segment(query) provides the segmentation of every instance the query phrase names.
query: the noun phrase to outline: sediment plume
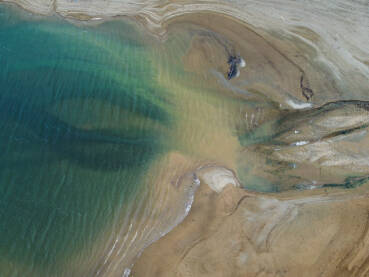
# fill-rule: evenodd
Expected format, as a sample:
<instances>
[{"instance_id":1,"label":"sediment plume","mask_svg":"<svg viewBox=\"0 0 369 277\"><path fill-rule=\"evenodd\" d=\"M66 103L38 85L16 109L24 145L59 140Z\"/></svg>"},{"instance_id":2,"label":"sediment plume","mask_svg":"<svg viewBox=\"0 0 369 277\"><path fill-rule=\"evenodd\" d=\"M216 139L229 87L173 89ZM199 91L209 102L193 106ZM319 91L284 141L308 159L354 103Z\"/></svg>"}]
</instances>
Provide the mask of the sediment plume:
<instances>
[{"instance_id":1,"label":"sediment plume","mask_svg":"<svg viewBox=\"0 0 369 277\"><path fill-rule=\"evenodd\" d=\"M237 159L232 156L227 161L232 166L237 164L241 169L223 167L213 157L223 156L222 152L216 153L211 159L195 160L176 152L168 155L165 166L174 172L178 164L183 167L174 174L164 170L155 183L165 183L165 203L154 211L157 219L172 219L174 223L162 235L150 236L150 241L139 242L124 264L114 247L109 258L113 267L102 265L96 276L129 276L249 276L369 276L368 198L369 162L368 144L369 40L369 6L365 1L329 0L324 2L283 0L249 1L124 1L10 0L23 8L41 15L57 14L76 21L101 22L123 15L137 21L162 42L173 32L184 28L192 34L190 46L181 60L186 71L203 76L219 86L223 92L234 98L264 104L246 109L232 137L232 149L240 149ZM178 201L182 205L180 210L185 216L173 219L168 211ZM250 191L253 180L263 180L266 193ZM193 203L184 201L180 195L183 191L192 197L197 187ZM250 176L242 183L236 175L243 170ZM150 222L151 227L162 223ZM226 129L224 137L231 136ZM241 58L246 64L241 68Z\"/></svg>"}]
</instances>

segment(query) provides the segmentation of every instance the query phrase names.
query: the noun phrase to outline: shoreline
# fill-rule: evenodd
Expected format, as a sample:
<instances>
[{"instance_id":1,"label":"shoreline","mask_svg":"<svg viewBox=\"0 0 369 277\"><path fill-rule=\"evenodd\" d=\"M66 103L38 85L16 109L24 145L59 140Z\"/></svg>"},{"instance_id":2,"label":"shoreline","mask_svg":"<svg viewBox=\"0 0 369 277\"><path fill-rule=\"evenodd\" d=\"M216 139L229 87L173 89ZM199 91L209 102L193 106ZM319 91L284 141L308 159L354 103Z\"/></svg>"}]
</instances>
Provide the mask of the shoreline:
<instances>
[{"instance_id":1,"label":"shoreline","mask_svg":"<svg viewBox=\"0 0 369 277\"><path fill-rule=\"evenodd\" d=\"M365 276L369 266L365 262L368 255L365 250L369 244L367 227L368 221L366 215L369 210L367 200L369 196L367 186L358 190L344 191L337 189L322 189L284 192L279 194L266 194L247 191L230 184L217 191L212 188L204 176L204 170L195 172L202 182L196 192L194 203L188 216L168 234L146 248L130 270L135 277L148 276L246 276L277 276L283 270L283 276L295 276L303 271L302 276L318 276L323 272L324 276ZM355 206L361 206L355 217L346 218ZM216 174L217 170L227 170L217 167L205 169ZM349 238L343 230L350 231Z\"/></svg>"},{"instance_id":2,"label":"shoreline","mask_svg":"<svg viewBox=\"0 0 369 277\"><path fill-rule=\"evenodd\" d=\"M163 26L169 21L181 15L205 12L220 14L249 24L256 28L273 31L281 31L284 35L296 37L313 46L315 50L325 52L318 57L321 62L326 64L335 74L338 80L346 75L352 75L356 81L363 80L358 74L363 74L363 77L369 78L369 51L364 47L365 41L369 40L366 30L369 25L369 14L365 14L366 6L357 1L348 4L345 0L334 1L330 0L320 6L310 3L295 3L290 0L285 0L276 6L273 0L268 0L264 2L250 1L249 5L238 1L227 2L215 1L198 2L194 3L190 1L170 1L163 2L159 0L139 1L127 3L110 0L106 3L102 4L98 1L82 3L71 3L65 0L39 0L36 5L29 1L9 0L2 3L13 3L29 12L41 15L57 15L69 19L100 22L100 20L90 20L94 18L101 18L101 22L121 16L132 17L141 22L148 30L161 36L165 34ZM315 10L320 11L315 22L311 22L311 13ZM333 12L333 10L345 16L345 22L341 22ZM319 20L326 23L326 29L322 31L320 27ZM303 9L297 21L295 16L296 12ZM355 16L361 16L361 25L356 21ZM340 6L348 6L347 10L340 10ZM311 31L312 37L305 36ZM343 35L347 37L347 41L343 39ZM357 32L351 31L352 26ZM356 42L354 48L351 42ZM351 71L356 71L354 76ZM328 49L332 52L328 54Z\"/></svg>"},{"instance_id":3,"label":"shoreline","mask_svg":"<svg viewBox=\"0 0 369 277\"><path fill-rule=\"evenodd\" d=\"M335 38L331 41L331 36L323 37L314 26L305 26L301 23L288 21L284 16L279 17L276 23L276 18L272 17L261 24L257 18L257 14L253 15L251 11L247 11L241 6L215 1L196 4L189 2L178 4L170 1L166 3L159 1L143 1L135 3L119 3L112 1L103 8L97 1L88 6L82 3L69 4L65 0L41 1L37 5L33 5L28 1L11 0L1 2L10 4L34 14L41 16L57 16L78 25L79 24L97 25L106 22L124 18L135 23L146 32L160 40L165 40L173 25L180 23L192 24L223 35L228 39L232 34L222 25L233 22L233 28L242 33L258 36L270 47L270 51L276 51L283 56L276 60L269 61L278 65L282 57L300 72L295 78L295 84L282 87L285 91L298 90L313 90L313 94L319 92L324 98L328 91L329 96L324 99L313 97L312 103L306 103L304 98L293 94L283 99L279 96L275 99L277 103L283 102L283 109L307 109L323 105L328 102L340 100L366 100L366 95L369 85L366 81L369 77L369 50L354 48L346 49L346 51L355 51L348 54L341 51L345 48L344 41L340 41ZM270 95L275 95L277 90L266 87L262 84L256 84L250 88L255 91L263 90ZM232 43L248 50L242 45L246 38L237 38L233 35ZM273 4L267 1L264 6L271 9ZM211 24L205 17L211 18L215 17ZM369 14L364 24L369 25ZM253 66L246 61L249 68ZM364 37L358 33L356 37ZM337 48L343 53L336 52Z\"/></svg>"},{"instance_id":4,"label":"shoreline","mask_svg":"<svg viewBox=\"0 0 369 277\"><path fill-rule=\"evenodd\" d=\"M228 176L221 187L217 192L209 188L209 179L205 177L204 172L214 170L213 166L194 170L201 182L188 215L172 229L150 245L141 250L142 255L133 265L132 276L149 276L153 271L158 272L156 276L173 276L177 269L169 264L179 265L183 276L196 276L184 274L189 264L193 273L201 274L202 262L209 271L209 276L216 276L217 272L209 270L215 257L223 263L225 257L218 251L216 242L223 239L231 244L228 238L236 234L238 240L244 248L238 249L236 265L242 270L231 276L239 276L247 263L249 252L253 252L254 262L258 261L261 268L269 267L279 272L285 270L274 264L273 260L282 257L280 263L296 274L299 270L290 265L283 257L291 258L287 252L274 252L266 258L260 254L272 250L274 241L279 245L288 245L295 248L302 243L299 239L289 242L290 234L302 232L318 250L309 252L308 258L302 255L296 263L304 264L304 259L312 259L318 253L324 256L317 244L332 240L335 233L345 243L341 233L334 228L337 224L347 231L351 230L344 224L340 226L342 219L339 213L345 207L336 203L345 203L353 210L357 205L365 211L369 211L368 205L360 199L368 197L366 187L345 191L341 189L319 189L308 191L289 191L278 194L272 193L259 193L240 189L235 186L223 186L232 179ZM341 67L355 75L356 62L350 65L340 56L337 65L332 64L330 60L322 61L322 53L317 53L312 41L323 39L311 30L296 29L300 34L293 38L282 33L276 34L269 30L245 23L238 17L219 11L211 11L211 4L202 6L206 10L200 11L196 5L188 4L188 9L181 13L181 7L174 6L158 7L159 14L152 13L151 7L145 7L144 1L133 7L124 14L114 14L123 12L112 8L99 16L98 10L88 9L81 13L57 10L54 1L52 6L27 7L27 2L10 1L15 5L31 12L39 11L41 15L55 15L70 21L89 22L86 24L99 24L122 17L126 17L140 23L146 30L163 39L175 24L191 24L221 35L228 40L246 61L250 85L243 85L244 72L231 83L239 89L262 92L282 108L289 111L302 107L308 108L321 106L328 102L351 99L353 92L356 100L365 99L369 84L360 81L368 77L369 73L364 70L351 81L348 76L341 80L342 73L336 70ZM367 268L359 261L367 259L363 251L369 244L365 227L360 221L365 221L364 211L348 222L352 225L359 225L351 239L365 238L362 246L356 246L356 241L349 241L355 245L352 254L346 251L350 244L346 242L344 255L349 255L350 260L344 261L343 265L357 274L366 274ZM311 237L305 232L310 231L318 236L314 228L320 228L317 219L309 226L309 221L302 219L304 230L290 224L300 219L300 210L304 213L313 213L317 210L332 217L331 221L326 217L324 222L331 222L333 229L323 235L321 239ZM256 210L254 217L260 229L253 229L243 225L237 225L244 233L240 234L237 229L229 229L225 224L235 224L244 220L240 211L249 214ZM318 91L318 98L314 96L312 102L306 102L301 93L304 86L300 80L301 70L306 74L309 85L314 91ZM212 255L208 256L195 246L201 245L202 241L208 243ZM159 261L155 262L157 256L166 258L167 272L162 271ZM262 84L259 80L261 72L270 78L269 84ZM253 237L253 232L264 232L267 238ZM327 276L338 276L335 270L330 268ZM259 55L254 61L252 55L247 56L249 50ZM240 238L245 234L250 237L249 244ZM269 65L258 69L251 71L260 63ZM300 52L307 55L290 60ZM256 276L257 270L253 267L250 276ZM233 171L234 184L240 182ZM328 261L323 257L319 269ZM320 74L332 77L327 82ZM193 219L201 224L197 227L192 224ZM220 235L215 230L219 228L225 228ZM317 198L311 205L309 201L313 196ZM221 273L229 265L224 265L224 269L216 267ZM194 68L189 57L189 70ZM214 167L221 171L229 169L219 167ZM277 230L275 238L269 234ZM184 244L190 240L190 249ZM184 176L182 183L189 182ZM211 18L216 18L216 23L211 22ZM304 63L302 70L298 62ZM339 210L331 213L330 208ZM201 51L194 46L194 52ZM344 215L349 216L350 211L346 211ZM215 242L209 240L215 235ZM192 177L192 172L184 175ZM365 192L363 196L358 196L360 192ZM264 223L269 229L261 227ZM217 46L220 53L225 53ZM333 78L337 85L332 85ZM210 186L217 188L217 183ZM272 219L272 227L268 222ZM204 65L206 71L209 65ZM323 67L316 67L322 63ZM353 66L347 69L346 65ZM209 224L209 228L203 225ZM289 232L290 226L293 231Z\"/></svg>"}]
</instances>

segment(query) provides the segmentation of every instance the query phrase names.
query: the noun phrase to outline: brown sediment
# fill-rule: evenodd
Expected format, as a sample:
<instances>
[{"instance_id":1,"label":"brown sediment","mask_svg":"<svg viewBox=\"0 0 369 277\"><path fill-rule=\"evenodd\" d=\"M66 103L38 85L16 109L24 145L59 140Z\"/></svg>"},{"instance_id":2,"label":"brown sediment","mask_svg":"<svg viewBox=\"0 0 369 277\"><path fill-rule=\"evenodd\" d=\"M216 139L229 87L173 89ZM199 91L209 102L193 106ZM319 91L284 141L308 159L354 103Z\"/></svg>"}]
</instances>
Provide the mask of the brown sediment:
<instances>
[{"instance_id":1,"label":"brown sediment","mask_svg":"<svg viewBox=\"0 0 369 277\"><path fill-rule=\"evenodd\" d=\"M292 113L280 118L279 123L274 125L275 131L272 140L259 142L244 148L241 158L240 164L249 169L249 174L261 177L276 185L280 190L301 187L317 187L327 185L333 185L347 187L352 187L350 178L355 177L364 178L369 171L368 164L368 127L369 121L368 110L359 106L365 106L367 102L353 101L342 101L327 104L321 107L307 111ZM251 157L253 163L248 163Z\"/></svg>"},{"instance_id":2,"label":"brown sediment","mask_svg":"<svg viewBox=\"0 0 369 277\"><path fill-rule=\"evenodd\" d=\"M193 177L192 173L205 161L198 161L177 152L169 152L154 163L152 165L146 174L144 181L150 191L146 198L146 208L141 210L139 215L129 219L130 228L121 229L121 226L126 226L127 224L124 212L116 221L113 227L109 226L96 240L88 253L79 254L73 257L66 266L68 269L68 276L75 277L81 276L114 277L122 276L123 272L131 267L141 252L149 245L160 238L181 221L186 214L186 205L191 204L190 197L194 192L197 186L193 182ZM138 208L135 204L132 204L133 209Z\"/></svg>"},{"instance_id":3,"label":"brown sediment","mask_svg":"<svg viewBox=\"0 0 369 277\"><path fill-rule=\"evenodd\" d=\"M364 276L369 268L367 247L369 243L368 236L368 215L369 211L368 196L365 190L342 193L338 190L320 190L300 192L287 192L282 194L269 196L248 192L229 185L219 194L211 190L206 183L202 183L195 196L195 202L189 215L184 221L167 235L146 249L133 268L132 276L240 276ZM202 174L198 172L200 179Z\"/></svg>"},{"instance_id":4,"label":"brown sediment","mask_svg":"<svg viewBox=\"0 0 369 277\"><path fill-rule=\"evenodd\" d=\"M364 176L345 179L349 186L356 186L354 182L358 182L363 186L348 190L326 188L302 191L296 190L275 194L265 194L248 192L229 184L220 194L210 189L209 181L204 178L206 172L199 169L196 173L202 182L195 196L195 201L189 216L169 234L148 248L136 263L133 269L133 276L209 276L318 276L363 276L367 276L369 269L368 235L369 217L369 188L367 182L368 163L362 161L367 158L364 149L368 149L366 124L369 119L366 109L362 108L366 103L355 101L344 101L329 104L317 109L292 115L287 123L301 131L296 133L288 127L276 137L283 141L289 141L294 134L296 139L310 137L317 139L316 143L309 143L300 147L287 145L266 155L278 161L287 161L302 162L301 168L294 169L296 177L309 179L314 178L320 182L343 182L343 177L361 170ZM262 152L262 146L255 146L255 156L249 156L252 152L246 148L244 154L249 162L257 167L262 172L266 172L273 164L258 162L257 158ZM346 132L345 130L364 124L361 134ZM276 178L287 177L282 182L288 182L289 175L284 172L279 176L277 171L272 171ZM344 131L326 139L326 133L337 133L336 129ZM213 174L222 169L212 167ZM325 171L325 176L321 176L320 169ZM315 159L317 154L324 158ZM310 153L309 149L319 147ZM286 170L287 165L279 165ZM315 131L309 130L311 124Z\"/></svg>"},{"instance_id":5,"label":"brown sediment","mask_svg":"<svg viewBox=\"0 0 369 277\"><path fill-rule=\"evenodd\" d=\"M204 180L204 174L212 170L218 171L225 169L211 167L194 171L202 183L196 194L194 204L188 217L171 232L146 249L133 268L132 276L298 276L367 276L369 266L368 243L368 217L369 209L367 187L351 191L334 189L323 189L311 191L286 192L276 195L267 195L249 192L233 186L228 186L220 193L213 191ZM246 62L246 68L240 69L241 75L230 82L233 86L251 93L241 98L271 101L271 108L266 110L264 119L248 128L242 125L248 120L238 120L234 125L242 126L249 131L275 117L284 116L286 112L276 109L280 104L282 109L292 109L285 100L291 100L303 103L310 102L316 106L350 97L352 92L343 90L335 82L331 71L316 61L317 51L303 40L254 27L222 13L201 12L174 16L163 21L160 30L165 29L168 33L177 28L186 28L195 32L190 47L182 58L185 70L208 76L212 82L217 79L208 72L215 70L226 76L229 66L227 62L230 55L240 55ZM190 186L193 179L192 171L203 163L218 161L231 168L237 168L236 155L241 149L236 136L216 108L205 101L201 108L191 107L200 97L191 102L187 99L194 93L169 80L169 75L161 74L158 81L170 90L185 92L174 97L187 105L181 112L187 116L180 118L173 135L181 151L190 153L191 159L181 153L170 153L166 161L160 164L161 171L155 165L151 170L161 172L149 174L157 185L165 190L165 205L156 207L156 217L152 217L149 226L157 226L168 216L181 198L181 189ZM356 155L362 146L369 147L365 141L355 145L351 143L355 138L347 136L337 138L341 130L347 130L347 126L326 130L322 128L321 133L309 133L309 120L313 118L319 126L325 119L314 114L310 117L301 116L303 123L293 119L298 114L290 113L291 126L275 137L285 144L277 151L273 151L277 146L272 144L258 145L242 150L248 161L257 167L256 171L271 179L276 178L283 184L284 180L281 176L286 176L286 187L294 185L302 179L316 178L320 184L344 181L343 175L353 172L356 165L362 175L368 168L355 158L348 159L344 152L353 149ZM117 249L113 249L106 265L104 259L98 263L102 276L119 276L125 268L130 266L147 242L142 240L131 251L124 262ZM308 28L295 28L297 33L315 43L322 38ZM61 14L83 20L92 19L98 13L68 12L64 10ZM294 147L289 145L309 136L313 138L306 146ZM102 237L96 252L107 254L106 237ZM287 176L287 165L292 162L300 162L300 166ZM206 114L217 125L195 120ZM310 162L315 153L325 153L319 161ZM301 135L291 135L295 127L307 131ZM357 107L367 110L368 103L356 103ZM338 117L333 111L327 118ZM359 119L359 125L351 124L356 128L365 120ZM351 117L345 115L344 119L356 121ZM53 0L53 11L58 10ZM270 158L276 163L265 163ZM193 130L199 129L203 132L197 134ZM326 167L327 162L337 163ZM97 274L94 267L90 274ZM186 134L193 134L191 140Z\"/></svg>"},{"instance_id":6,"label":"brown sediment","mask_svg":"<svg viewBox=\"0 0 369 277\"><path fill-rule=\"evenodd\" d=\"M366 276L369 269L367 249L369 245L367 232L369 210L367 185L353 190L342 190L329 188L268 194L252 193L230 185L219 193L212 190L204 180L203 171L199 170L195 172L201 181L201 185L195 196L195 200L190 213L180 225L145 250L132 269L132 276L291 276ZM332 109L325 107L326 103L342 99L342 94L329 77L331 73L313 62L315 52L301 41L284 40L263 32L261 36L244 24L223 16L204 13L176 17L167 27L169 31L179 25L191 24L204 29L194 37L190 48L183 60L187 70L206 75L211 68L215 68L225 75L227 68L227 48L217 40L222 37L226 45L232 45L232 50L245 59L247 64L240 77L230 82L248 91L257 91L257 96L285 106L285 101L289 96L302 102L309 101L324 108L296 113L278 114L291 122L289 128L275 131L282 145L255 145L242 151L246 160L268 179L278 180L282 188L297 184L303 180L318 180L317 186L324 184L343 184L349 174L364 174L368 169L357 156L361 147L367 148L365 133L352 136L346 132L342 137L340 132L365 125L367 114L354 108L366 109L366 105L354 101L343 103ZM305 146L294 146L288 145L310 136L312 140ZM288 175L288 165L294 162L301 163ZM309 129L310 122L320 127L313 132ZM318 152L322 158L315 161L314 156ZM293 136L295 129L303 134ZM275 163L270 163L269 159L274 159Z\"/></svg>"},{"instance_id":7,"label":"brown sediment","mask_svg":"<svg viewBox=\"0 0 369 277\"><path fill-rule=\"evenodd\" d=\"M242 77L235 83L250 91L257 90L262 84L266 91L260 91L277 103L282 103L284 108L291 108L286 102L286 97L303 102L310 100L312 91L315 95L312 104L321 105L327 102L350 98L353 94L358 99L365 100L367 85L363 82L354 82L363 77L357 70L350 70L350 68L338 68L332 64L332 58L325 60L327 52L321 53L318 47L323 45L324 38L316 31L300 24L288 24L288 32L277 31L278 28L271 28L271 23L266 19L265 28L246 23L246 19L241 16L244 6L238 3L240 7L219 2L203 3L196 4L189 1L173 2L148 1L122 2L109 1L105 4L98 1L92 1L88 4L81 2L76 3L63 0L40 0L36 1L22 0L11 0L10 2L36 13L49 15L55 13L68 18L101 22L120 16L130 17L142 23L147 29L164 38L172 26L187 23L195 25L213 34L220 44L226 45L227 51L227 58L221 62L216 62L220 68L224 68L230 54L240 54L245 59L248 66L240 72ZM338 71L349 71L353 78L346 80L341 80ZM301 75L309 85L300 86ZM365 66L366 60L359 56L358 60ZM197 60L195 67L202 67ZM253 22L255 18L251 16L249 20ZM300 20L306 20L306 14ZM351 85L354 91L348 91ZM199 59L204 57L198 54ZM217 49L214 53L220 53ZM341 56L337 61L341 62ZM240 82L241 78L245 82Z\"/></svg>"},{"instance_id":8,"label":"brown sediment","mask_svg":"<svg viewBox=\"0 0 369 277\"><path fill-rule=\"evenodd\" d=\"M227 71L228 67L226 62L230 51L227 46L224 46L216 36L214 36L199 34L200 35L195 35L191 42L190 50L189 48L186 56L184 56L183 61L185 69L189 71L193 71L197 73L208 73L209 69L212 68L219 70L224 76Z\"/></svg>"},{"instance_id":9,"label":"brown sediment","mask_svg":"<svg viewBox=\"0 0 369 277\"><path fill-rule=\"evenodd\" d=\"M246 67L240 69L241 75L231 82L242 89L249 91L258 90L264 97L281 104L287 109L286 100L290 99L303 102L310 101L318 106L327 102L338 100L342 92L336 87L333 81L333 77L328 77L331 73L314 61L316 54L312 48L308 51L310 46L303 42L291 37L280 37L275 33L269 33L224 15L215 13L204 13L181 15L167 21L164 26L169 30L186 24L194 26L192 30L201 29L194 38L187 55L184 59L184 63L187 69L200 73L205 73L212 69L216 69L226 76L229 67L227 63L230 55L238 55L246 61ZM312 100L313 90L316 95Z\"/></svg>"},{"instance_id":10,"label":"brown sediment","mask_svg":"<svg viewBox=\"0 0 369 277\"><path fill-rule=\"evenodd\" d=\"M365 261L368 255L364 252L369 242L365 240L369 209L367 186L352 191L327 188L307 191L284 192L280 194L268 194L252 193L229 185L220 193L213 191L204 180L205 168L194 172L201 180L190 214L172 231L144 250L132 269L132 276L294 276L364 276L368 266ZM362 125L366 115L353 109L358 103L343 104L343 109L327 109L326 117L318 111L326 109L324 103L339 100L342 96L330 77L330 72L314 63L314 50L302 42L291 38L286 39L261 31L262 36L250 26L219 14L202 13L179 16L166 22L168 32L183 28L194 33L190 47L182 59L186 70L216 80L209 72L212 68L225 75L228 69L227 60L230 52L238 54L248 63L238 78L231 80L231 84L254 94L240 97L254 100L266 99L272 108L266 109L267 119L259 121L260 125L271 120L273 116L283 118L290 123L289 127L275 137L284 143L279 151L274 151L277 146L272 144L258 145L243 149L244 160L256 168L255 174L264 174L265 179L278 180L281 189L289 189L305 180L318 180L318 185L344 183L346 174L353 173L353 167L347 168L347 163L356 162L355 157L350 161L345 154L346 150L366 145L365 140L358 146L351 143L352 137L336 138L339 132ZM178 111L189 116L180 118L175 134L177 143L196 153L197 158L221 161L231 168L237 168L236 153L242 149L227 124L223 123L216 110L205 101L200 109L186 104L186 110ZM282 108L291 109L286 103L286 98L306 103L309 99L315 106L324 106L315 110L289 113L276 108L281 103ZM172 91L184 91L182 95L175 95L185 105L193 92L185 89L167 75L161 74L160 82ZM310 119L315 125L324 126L328 120L334 120L334 125L309 133ZM205 124L193 120L204 116L204 112L213 120L223 124ZM289 145L312 135L313 141L305 146L295 147ZM327 165L323 163L334 159L328 155L333 148L337 164ZM191 128L204 131L195 135L191 141L188 137ZM310 162L316 152L327 155L318 161ZM185 175L178 186L184 186L193 179ZM289 163L300 163L296 169L289 170ZM298 128L302 135L290 136ZM359 169L363 172L368 168L363 164ZM351 123L341 127L342 122ZM248 131L256 129L254 124ZM335 138L331 141L330 134Z\"/></svg>"}]
</instances>

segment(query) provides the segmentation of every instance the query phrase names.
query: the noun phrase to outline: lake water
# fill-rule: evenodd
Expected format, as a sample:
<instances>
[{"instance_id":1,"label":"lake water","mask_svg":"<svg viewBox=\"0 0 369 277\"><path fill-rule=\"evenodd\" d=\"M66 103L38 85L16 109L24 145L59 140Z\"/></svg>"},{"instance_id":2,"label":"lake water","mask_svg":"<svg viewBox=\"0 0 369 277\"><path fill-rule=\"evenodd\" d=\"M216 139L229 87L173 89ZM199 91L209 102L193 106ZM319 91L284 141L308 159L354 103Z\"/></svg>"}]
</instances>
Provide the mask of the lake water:
<instances>
[{"instance_id":1,"label":"lake water","mask_svg":"<svg viewBox=\"0 0 369 277\"><path fill-rule=\"evenodd\" d=\"M118 20L96 26L72 24L57 18L37 18L11 7L1 5L0 10L0 144L1 149L0 172L0 276L103 276L120 276L143 247L162 236L183 218L191 202L195 187L179 188L173 183L180 175L206 163L213 163L237 169L237 156L241 147L239 130L244 128L245 110L253 111L258 104L260 110L268 104L246 101L239 97L223 93L222 86L183 68L182 59L190 45L191 33L173 32L164 43L159 42L131 22Z\"/></svg>"}]
</instances>

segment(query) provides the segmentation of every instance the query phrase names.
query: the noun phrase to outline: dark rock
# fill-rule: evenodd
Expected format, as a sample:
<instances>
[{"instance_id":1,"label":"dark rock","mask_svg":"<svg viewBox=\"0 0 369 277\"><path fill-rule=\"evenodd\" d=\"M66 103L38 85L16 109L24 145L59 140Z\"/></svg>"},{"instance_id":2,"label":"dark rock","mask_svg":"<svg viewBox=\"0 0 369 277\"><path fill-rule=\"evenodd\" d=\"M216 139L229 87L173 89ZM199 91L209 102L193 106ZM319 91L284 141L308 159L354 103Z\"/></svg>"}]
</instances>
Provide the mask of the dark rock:
<instances>
[{"instance_id":1,"label":"dark rock","mask_svg":"<svg viewBox=\"0 0 369 277\"><path fill-rule=\"evenodd\" d=\"M304 76L302 75L300 79L300 87L302 91L303 96L309 101L310 101L314 94L312 89L311 89L303 84Z\"/></svg>"},{"instance_id":2,"label":"dark rock","mask_svg":"<svg viewBox=\"0 0 369 277\"><path fill-rule=\"evenodd\" d=\"M238 65L240 64L241 60L241 58L237 56L229 56L228 60L227 64L228 63L230 67L229 68L227 75L228 80L229 80L236 76L238 71Z\"/></svg>"}]
</instances>

